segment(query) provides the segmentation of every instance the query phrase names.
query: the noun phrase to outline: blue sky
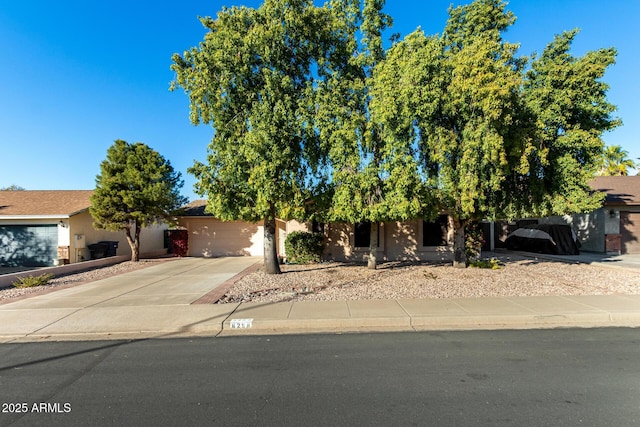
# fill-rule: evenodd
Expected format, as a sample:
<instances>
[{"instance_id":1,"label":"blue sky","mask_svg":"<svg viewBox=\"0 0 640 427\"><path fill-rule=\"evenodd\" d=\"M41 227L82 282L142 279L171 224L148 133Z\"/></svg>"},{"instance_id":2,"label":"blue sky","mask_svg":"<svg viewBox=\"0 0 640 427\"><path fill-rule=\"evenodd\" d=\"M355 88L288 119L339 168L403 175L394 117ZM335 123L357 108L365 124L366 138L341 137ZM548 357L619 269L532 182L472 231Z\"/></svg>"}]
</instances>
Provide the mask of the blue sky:
<instances>
[{"instance_id":1,"label":"blue sky","mask_svg":"<svg viewBox=\"0 0 640 427\"><path fill-rule=\"evenodd\" d=\"M183 194L192 200L199 197L192 192L194 178L185 172L195 159L204 160L212 131L208 126L195 127L189 123L187 96L181 91L169 92L169 85L174 76L170 69L171 55L197 45L206 33L197 16L215 16L222 6L243 5L256 8L262 2L246 0L183 0L177 3L160 0L59 1L41 0L16 1L0 0L0 187L14 184L30 189L92 189L107 149L115 139L144 142L161 153L184 177ZM636 24L640 16L640 2L633 0L612 1L594 0L512 0L508 7L519 19L504 37L509 41L521 43L520 54L540 53L556 34L576 27L582 29L571 51L577 56L598 48L615 46L618 50L617 63L609 69L604 79L610 86L609 101L618 106L617 116L625 122L622 127L603 136L608 145L623 145L633 159L640 157L640 85L636 74L640 67L640 30ZM393 31L404 36L420 26L428 35L441 32L447 18L447 6L469 3L465 1L437 0L413 1L387 0L386 11L394 17Z\"/></svg>"}]
</instances>

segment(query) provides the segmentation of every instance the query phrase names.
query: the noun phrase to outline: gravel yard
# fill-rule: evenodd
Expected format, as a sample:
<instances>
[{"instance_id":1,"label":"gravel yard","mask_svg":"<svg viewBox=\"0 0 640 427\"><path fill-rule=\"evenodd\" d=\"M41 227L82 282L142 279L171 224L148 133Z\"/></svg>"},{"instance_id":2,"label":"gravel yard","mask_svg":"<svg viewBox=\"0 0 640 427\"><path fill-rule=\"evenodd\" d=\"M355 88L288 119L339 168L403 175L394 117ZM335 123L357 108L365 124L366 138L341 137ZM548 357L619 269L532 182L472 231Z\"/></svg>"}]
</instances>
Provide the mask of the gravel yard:
<instances>
[{"instance_id":1,"label":"gravel yard","mask_svg":"<svg viewBox=\"0 0 640 427\"><path fill-rule=\"evenodd\" d=\"M318 301L335 300L417 298L445 298L468 297L569 295L640 294L640 273L624 270L580 264L574 264L502 255L495 255L503 264L502 268L496 270L475 268L458 269L445 265L392 262L382 263L377 270L369 270L363 265L339 263L324 263L312 265L282 265L283 274L275 276L265 274L262 269L247 275L235 284L218 303L241 302Z\"/></svg>"},{"instance_id":2,"label":"gravel yard","mask_svg":"<svg viewBox=\"0 0 640 427\"><path fill-rule=\"evenodd\" d=\"M496 270L475 268L455 269L447 265L392 262L381 263L377 270L370 270L361 264L332 262L308 265L282 265L282 275L267 275L262 268L243 277L235 283L218 303L346 300L369 299L480 297L499 296L590 295L621 294L640 294L640 272L580 264L573 264L520 257L516 255L494 254L503 264L502 268ZM54 278L49 285L25 289L12 288L0 290L0 303L31 294L48 292L155 265L168 259L149 259L136 263L128 262ZM30 274L39 274L36 270Z\"/></svg>"}]
</instances>

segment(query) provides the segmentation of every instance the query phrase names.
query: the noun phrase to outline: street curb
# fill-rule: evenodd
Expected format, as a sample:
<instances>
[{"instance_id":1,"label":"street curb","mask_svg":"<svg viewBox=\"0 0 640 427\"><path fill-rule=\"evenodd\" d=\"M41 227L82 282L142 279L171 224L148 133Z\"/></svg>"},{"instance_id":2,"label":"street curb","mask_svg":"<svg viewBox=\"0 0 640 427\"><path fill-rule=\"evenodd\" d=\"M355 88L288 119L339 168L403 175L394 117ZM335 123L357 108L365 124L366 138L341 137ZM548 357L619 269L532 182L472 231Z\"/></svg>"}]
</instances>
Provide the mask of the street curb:
<instances>
[{"instance_id":1,"label":"street curb","mask_svg":"<svg viewBox=\"0 0 640 427\"><path fill-rule=\"evenodd\" d=\"M285 319L254 319L250 327L231 328L231 315L215 325L211 323L208 327L167 329L154 331L148 330L121 332L65 333L44 333L5 335L0 335L0 343L15 343L57 341L96 341L158 339L200 337L219 337L283 335L368 333L495 330L529 330L587 328L640 328L640 312L614 313L603 312L601 313L586 313L539 315L509 315L493 314L469 316L422 316L345 318L339 319L323 318L299 320Z\"/></svg>"},{"instance_id":2,"label":"street curb","mask_svg":"<svg viewBox=\"0 0 640 427\"><path fill-rule=\"evenodd\" d=\"M231 318L224 321L219 336L285 335L293 334L352 333L381 332L412 332L484 330L549 329L619 327L640 328L640 313L603 313L586 313L543 315L508 315L494 314L470 316L433 316L362 318L289 320L268 320L254 319L250 327L231 328Z\"/></svg>"}]
</instances>

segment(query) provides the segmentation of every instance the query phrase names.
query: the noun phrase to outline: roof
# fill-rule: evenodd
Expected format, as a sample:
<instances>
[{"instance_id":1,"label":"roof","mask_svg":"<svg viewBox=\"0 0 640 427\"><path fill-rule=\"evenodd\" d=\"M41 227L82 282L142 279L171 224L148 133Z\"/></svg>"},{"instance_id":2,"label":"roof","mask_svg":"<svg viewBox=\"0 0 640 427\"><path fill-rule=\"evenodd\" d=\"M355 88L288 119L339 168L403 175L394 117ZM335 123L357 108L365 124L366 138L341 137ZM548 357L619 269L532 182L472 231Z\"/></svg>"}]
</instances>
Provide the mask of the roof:
<instances>
[{"instance_id":1,"label":"roof","mask_svg":"<svg viewBox=\"0 0 640 427\"><path fill-rule=\"evenodd\" d=\"M640 176L599 176L594 178L590 185L594 190L605 192L606 194L605 204L610 205L640 205Z\"/></svg>"},{"instance_id":2,"label":"roof","mask_svg":"<svg viewBox=\"0 0 640 427\"><path fill-rule=\"evenodd\" d=\"M207 200L195 200L184 206L180 210L180 216L211 216L213 215L206 212L205 213L205 209L207 204Z\"/></svg>"},{"instance_id":3,"label":"roof","mask_svg":"<svg viewBox=\"0 0 640 427\"><path fill-rule=\"evenodd\" d=\"M10 191L0 191L0 218L7 217L32 217L43 218L52 217L57 218L68 217L86 210L90 207L90 200L93 190L32 190Z\"/></svg>"}]
</instances>

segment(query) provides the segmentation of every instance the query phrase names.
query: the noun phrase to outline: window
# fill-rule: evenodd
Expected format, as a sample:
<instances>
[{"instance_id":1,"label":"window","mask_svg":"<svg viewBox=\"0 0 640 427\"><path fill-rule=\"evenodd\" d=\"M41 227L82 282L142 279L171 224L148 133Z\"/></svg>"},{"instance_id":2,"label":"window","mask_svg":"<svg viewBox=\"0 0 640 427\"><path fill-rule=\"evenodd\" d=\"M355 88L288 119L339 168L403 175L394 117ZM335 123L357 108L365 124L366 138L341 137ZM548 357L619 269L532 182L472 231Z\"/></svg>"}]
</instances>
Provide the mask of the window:
<instances>
[{"instance_id":1,"label":"window","mask_svg":"<svg viewBox=\"0 0 640 427\"><path fill-rule=\"evenodd\" d=\"M354 227L354 246L360 248L364 247L368 248L370 245L371 222L365 222L363 223L356 223ZM379 225L377 234L378 248L380 245L380 227Z\"/></svg>"},{"instance_id":2,"label":"window","mask_svg":"<svg viewBox=\"0 0 640 427\"><path fill-rule=\"evenodd\" d=\"M441 215L432 221L423 220L423 246L446 246L448 243L448 230L449 226L448 215Z\"/></svg>"}]
</instances>

